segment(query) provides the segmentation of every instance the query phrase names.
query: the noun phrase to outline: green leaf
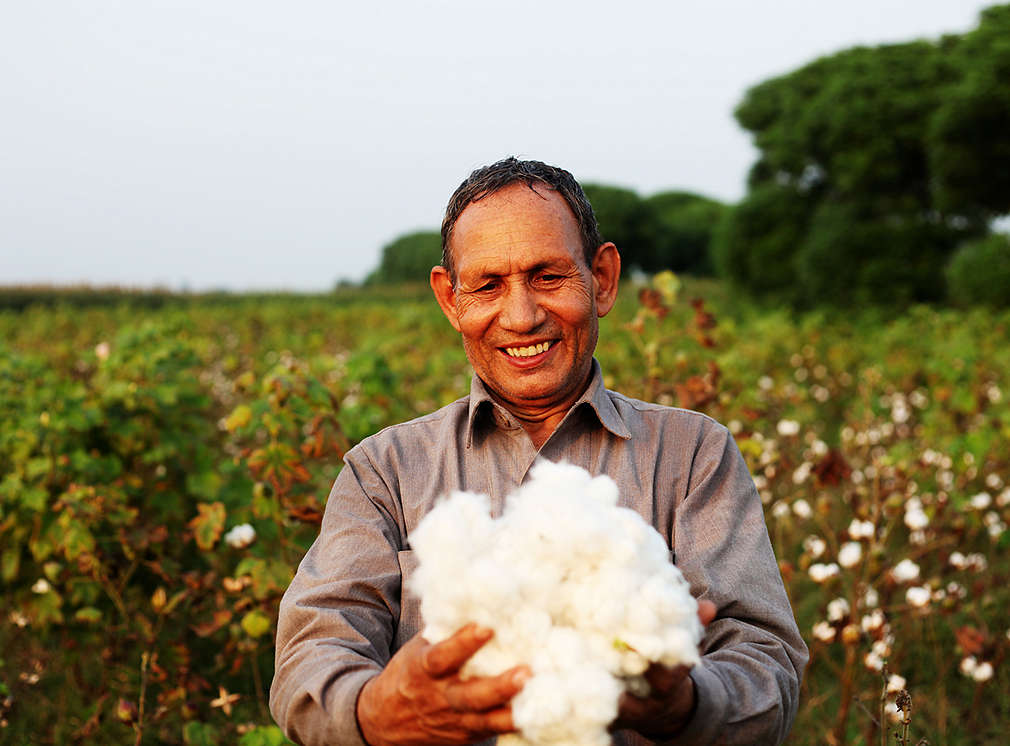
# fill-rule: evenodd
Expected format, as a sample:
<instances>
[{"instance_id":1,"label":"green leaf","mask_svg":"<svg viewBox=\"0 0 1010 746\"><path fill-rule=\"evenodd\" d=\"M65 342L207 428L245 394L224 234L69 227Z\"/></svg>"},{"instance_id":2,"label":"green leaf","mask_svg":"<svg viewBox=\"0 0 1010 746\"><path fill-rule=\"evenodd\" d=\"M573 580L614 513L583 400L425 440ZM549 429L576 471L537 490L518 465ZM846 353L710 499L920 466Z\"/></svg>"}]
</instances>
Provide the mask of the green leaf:
<instances>
[{"instance_id":1,"label":"green leaf","mask_svg":"<svg viewBox=\"0 0 1010 746\"><path fill-rule=\"evenodd\" d=\"M43 569L44 574L48 580L54 583L56 582L63 568L61 563L54 561L44 562Z\"/></svg>"},{"instance_id":2,"label":"green leaf","mask_svg":"<svg viewBox=\"0 0 1010 746\"><path fill-rule=\"evenodd\" d=\"M33 486L31 487L26 487L21 494L21 503L26 509L37 512L42 512L46 510L48 501L48 493L44 488Z\"/></svg>"},{"instance_id":3,"label":"green leaf","mask_svg":"<svg viewBox=\"0 0 1010 746\"><path fill-rule=\"evenodd\" d=\"M25 474L28 479L34 480L41 476L48 474L51 470L53 465L51 459L44 457L37 457L29 460L25 466Z\"/></svg>"},{"instance_id":4,"label":"green leaf","mask_svg":"<svg viewBox=\"0 0 1010 746\"><path fill-rule=\"evenodd\" d=\"M184 743L190 746L216 746L220 743L218 730L211 724L194 721L190 721L183 727L183 739Z\"/></svg>"},{"instance_id":5,"label":"green leaf","mask_svg":"<svg viewBox=\"0 0 1010 746\"><path fill-rule=\"evenodd\" d=\"M79 622L88 623L96 623L102 620L102 614L99 609L92 607L83 607L75 612L74 619Z\"/></svg>"},{"instance_id":6,"label":"green leaf","mask_svg":"<svg viewBox=\"0 0 1010 746\"><path fill-rule=\"evenodd\" d=\"M223 483L222 479L218 473L209 469L188 475L186 479L186 487L189 492L196 496L207 500L211 500L218 497Z\"/></svg>"},{"instance_id":7,"label":"green leaf","mask_svg":"<svg viewBox=\"0 0 1010 746\"><path fill-rule=\"evenodd\" d=\"M270 519L276 521L280 521L283 516L282 508L279 500L269 490L265 484L261 482L257 482L253 488L253 494L251 506L254 514L257 518Z\"/></svg>"},{"instance_id":8,"label":"green leaf","mask_svg":"<svg viewBox=\"0 0 1010 746\"><path fill-rule=\"evenodd\" d=\"M249 405L243 404L235 408L232 412L226 419L224 425L229 432L233 432L248 425L252 418L252 410Z\"/></svg>"},{"instance_id":9,"label":"green leaf","mask_svg":"<svg viewBox=\"0 0 1010 746\"><path fill-rule=\"evenodd\" d=\"M82 522L71 518L59 521L63 529L63 549L68 560L74 560L84 554L93 552L95 547L95 540L91 532Z\"/></svg>"},{"instance_id":10,"label":"green leaf","mask_svg":"<svg viewBox=\"0 0 1010 746\"><path fill-rule=\"evenodd\" d=\"M282 746L293 743L284 736L282 731L275 725L258 726L247 732L239 739L239 746Z\"/></svg>"},{"instance_id":11,"label":"green leaf","mask_svg":"<svg viewBox=\"0 0 1010 746\"><path fill-rule=\"evenodd\" d=\"M10 546L5 548L0 556L0 577L5 583L9 583L16 579L19 570L20 562L20 547L16 546Z\"/></svg>"},{"instance_id":12,"label":"green leaf","mask_svg":"<svg viewBox=\"0 0 1010 746\"><path fill-rule=\"evenodd\" d=\"M254 609L246 614L241 621L241 628L252 638L258 638L269 632L272 626L272 621L265 613L258 609Z\"/></svg>"}]
</instances>

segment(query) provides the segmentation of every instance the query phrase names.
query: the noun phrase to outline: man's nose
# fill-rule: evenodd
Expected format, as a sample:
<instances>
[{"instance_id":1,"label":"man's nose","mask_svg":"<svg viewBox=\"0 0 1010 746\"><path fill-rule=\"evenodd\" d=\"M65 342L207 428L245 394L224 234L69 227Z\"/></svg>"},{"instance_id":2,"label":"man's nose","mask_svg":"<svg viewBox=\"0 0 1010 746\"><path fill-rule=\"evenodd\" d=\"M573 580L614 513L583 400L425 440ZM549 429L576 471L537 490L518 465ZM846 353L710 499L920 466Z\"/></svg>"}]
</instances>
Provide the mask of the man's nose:
<instances>
[{"instance_id":1,"label":"man's nose","mask_svg":"<svg viewBox=\"0 0 1010 746\"><path fill-rule=\"evenodd\" d=\"M502 301L502 306L499 316L499 322L502 327L511 331L520 332L528 332L540 325L546 319L546 313L540 304L535 291L525 285L512 286Z\"/></svg>"}]
</instances>

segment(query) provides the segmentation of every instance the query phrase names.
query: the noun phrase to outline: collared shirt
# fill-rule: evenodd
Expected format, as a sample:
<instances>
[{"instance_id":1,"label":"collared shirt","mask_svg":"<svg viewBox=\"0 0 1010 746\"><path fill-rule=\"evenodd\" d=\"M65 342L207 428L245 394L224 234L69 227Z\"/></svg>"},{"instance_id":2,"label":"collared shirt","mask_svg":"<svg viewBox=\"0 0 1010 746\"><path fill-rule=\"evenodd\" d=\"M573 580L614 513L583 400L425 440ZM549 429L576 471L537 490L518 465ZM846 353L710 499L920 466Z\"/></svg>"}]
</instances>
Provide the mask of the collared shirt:
<instances>
[{"instance_id":1,"label":"collared shirt","mask_svg":"<svg viewBox=\"0 0 1010 746\"><path fill-rule=\"evenodd\" d=\"M518 421L491 398L481 381L474 376L470 395L424 417L384 429L347 452L327 503L319 536L305 556L281 603L270 705L275 719L292 739L303 744L363 744L354 713L359 690L422 625L418 601L406 589L415 563L410 545L411 532L439 498L459 489L488 494L493 515L501 514L507 496L523 483L537 458L569 461L596 474L607 474L618 484L620 504L637 511L660 532L696 597L713 601L717 615L706 629L701 661L690 673L697 691L697 711L673 743L779 743L793 721L807 650L799 634L768 537L762 507L744 460L726 428L703 414L639 401L605 389L597 361L589 387L538 451ZM617 746L652 743L636 733L621 730L613 737Z\"/></svg>"}]
</instances>

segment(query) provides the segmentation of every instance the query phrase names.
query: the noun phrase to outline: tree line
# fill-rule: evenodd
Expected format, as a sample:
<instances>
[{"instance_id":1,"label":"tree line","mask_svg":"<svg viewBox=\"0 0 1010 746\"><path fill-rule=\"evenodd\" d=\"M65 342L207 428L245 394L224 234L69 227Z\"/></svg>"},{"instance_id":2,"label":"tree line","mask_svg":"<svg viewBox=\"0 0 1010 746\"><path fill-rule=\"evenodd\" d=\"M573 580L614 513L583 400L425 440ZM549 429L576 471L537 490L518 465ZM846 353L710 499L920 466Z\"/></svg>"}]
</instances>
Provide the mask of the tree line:
<instances>
[{"instance_id":1,"label":"tree line","mask_svg":"<svg viewBox=\"0 0 1010 746\"><path fill-rule=\"evenodd\" d=\"M618 244L626 266L648 272L664 269L695 275L716 274L749 295L799 307L906 304L945 301L1010 305L1010 237L993 229L997 220L1010 214L1010 4L984 9L975 29L935 40L852 48L818 59L794 71L749 88L733 115L752 136L760 155L749 173L747 194L734 206L692 192L672 191L644 197L629 189L599 184L584 185L605 238ZM383 248L381 263L366 282L422 281L441 255L439 233L423 231L401 236Z\"/></svg>"}]
</instances>

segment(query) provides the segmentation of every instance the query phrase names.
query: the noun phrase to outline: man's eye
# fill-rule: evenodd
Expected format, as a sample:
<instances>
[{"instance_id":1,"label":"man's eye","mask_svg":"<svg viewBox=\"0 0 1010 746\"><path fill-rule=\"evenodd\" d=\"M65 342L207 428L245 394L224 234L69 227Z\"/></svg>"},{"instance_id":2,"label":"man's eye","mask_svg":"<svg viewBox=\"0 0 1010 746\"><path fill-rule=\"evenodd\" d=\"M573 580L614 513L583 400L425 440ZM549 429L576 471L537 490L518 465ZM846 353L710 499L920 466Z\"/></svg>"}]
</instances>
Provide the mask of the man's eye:
<instances>
[{"instance_id":1,"label":"man's eye","mask_svg":"<svg viewBox=\"0 0 1010 746\"><path fill-rule=\"evenodd\" d=\"M539 277L540 281L546 284L555 284L560 282L564 280L564 276L556 274L544 274Z\"/></svg>"}]
</instances>

